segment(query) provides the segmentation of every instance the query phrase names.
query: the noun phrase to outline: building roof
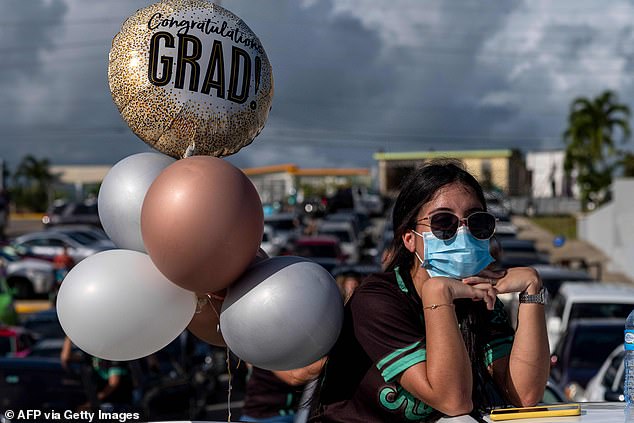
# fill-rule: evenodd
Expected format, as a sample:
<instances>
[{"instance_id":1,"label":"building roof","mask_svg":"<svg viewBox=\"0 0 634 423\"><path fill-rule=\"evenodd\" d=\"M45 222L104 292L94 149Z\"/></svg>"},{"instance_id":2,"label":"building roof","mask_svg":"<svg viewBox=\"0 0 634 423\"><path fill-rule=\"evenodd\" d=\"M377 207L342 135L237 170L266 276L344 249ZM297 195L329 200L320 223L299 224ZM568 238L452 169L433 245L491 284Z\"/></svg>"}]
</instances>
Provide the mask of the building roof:
<instances>
[{"instance_id":1,"label":"building roof","mask_svg":"<svg viewBox=\"0 0 634 423\"><path fill-rule=\"evenodd\" d=\"M243 169L244 173L248 176L276 173L287 173L298 176L365 176L370 174L370 170L366 168L322 168L300 169L296 164L282 164L276 165Z\"/></svg>"},{"instance_id":2,"label":"building roof","mask_svg":"<svg viewBox=\"0 0 634 423\"><path fill-rule=\"evenodd\" d=\"M425 159L448 158L454 158L458 159L469 158L506 158L510 157L514 154L515 150L507 149L498 149L494 150L459 150L437 151L400 152L382 153L375 153L372 157L376 160L382 160L386 161L395 160L418 160Z\"/></svg>"}]
</instances>

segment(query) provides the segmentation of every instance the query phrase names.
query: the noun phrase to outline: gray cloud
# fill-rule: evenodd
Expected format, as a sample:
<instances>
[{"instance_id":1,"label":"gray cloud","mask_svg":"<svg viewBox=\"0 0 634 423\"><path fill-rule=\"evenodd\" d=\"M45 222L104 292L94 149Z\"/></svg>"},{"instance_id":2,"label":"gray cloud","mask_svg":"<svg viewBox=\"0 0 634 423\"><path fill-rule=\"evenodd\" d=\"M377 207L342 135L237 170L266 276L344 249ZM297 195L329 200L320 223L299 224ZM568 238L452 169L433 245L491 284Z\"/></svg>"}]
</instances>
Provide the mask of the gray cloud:
<instances>
[{"instance_id":1,"label":"gray cloud","mask_svg":"<svg viewBox=\"0 0 634 423\"><path fill-rule=\"evenodd\" d=\"M262 134L252 144L228 159L241 167L293 162L303 166L371 166L373 153L379 149L395 151L515 147L527 149L560 147L569 102L578 95L592 96L607 88L615 89L625 102L634 96L631 76L634 65L634 7L625 0L598 3L585 1L459 2L404 0L259 0L225 0L221 4L242 18L261 39L273 67L276 88L272 112ZM0 123L4 129L0 156L15 164L27 152L52 159L54 163L113 163L130 154L150 149L126 127L112 102L107 83L107 56L111 41L124 19L151 1L44 0L16 1L0 2L1 20L16 24L0 26L3 40L0 51L11 65L0 70Z\"/></svg>"}]
</instances>

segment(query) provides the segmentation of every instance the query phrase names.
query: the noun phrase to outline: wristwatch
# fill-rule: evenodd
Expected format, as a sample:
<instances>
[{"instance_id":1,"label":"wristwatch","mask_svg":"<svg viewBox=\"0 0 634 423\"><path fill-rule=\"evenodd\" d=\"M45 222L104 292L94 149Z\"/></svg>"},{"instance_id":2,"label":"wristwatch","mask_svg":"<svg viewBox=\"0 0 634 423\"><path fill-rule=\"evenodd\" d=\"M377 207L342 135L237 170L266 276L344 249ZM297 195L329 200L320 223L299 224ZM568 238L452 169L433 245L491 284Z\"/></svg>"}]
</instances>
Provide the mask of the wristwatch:
<instances>
[{"instance_id":1,"label":"wristwatch","mask_svg":"<svg viewBox=\"0 0 634 423\"><path fill-rule=\"evenodd\" d=\"M533 295L528 294L524 292L519 294L519 303L541 304L542 305L546 304L547 296L546 288L542 287L538 293Z\"/></svg>"}]
</instances>

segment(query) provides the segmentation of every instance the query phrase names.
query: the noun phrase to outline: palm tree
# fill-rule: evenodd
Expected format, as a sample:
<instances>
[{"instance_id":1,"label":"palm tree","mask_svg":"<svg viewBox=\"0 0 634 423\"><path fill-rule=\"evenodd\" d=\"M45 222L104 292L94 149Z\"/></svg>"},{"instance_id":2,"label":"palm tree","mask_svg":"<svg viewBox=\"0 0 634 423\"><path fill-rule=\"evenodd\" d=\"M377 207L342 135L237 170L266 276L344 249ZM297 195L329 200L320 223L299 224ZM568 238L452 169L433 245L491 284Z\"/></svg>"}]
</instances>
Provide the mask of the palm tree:
<instances>
[{"instance_id":1,"label":"palm tree","mask_svg":"<svg viewBox=\"0 0 634 423\"><path fill-rule=\"evenodd\" d=\"M42 212L46 210L49 202L49 194L52 188L52 185L56 178L50 171L50 163L48 159L43 159L39 160L31 155L27 155L22 160L18 166L13 176L14 195L16 206L25 208L31 211Z\"/></svg>"},{"instance_id":2,"label":"palm tree","mask_svg":"<svg viewBox=\"0 0 634 423\"><path fill-rule=\"evenodd\" d=\"M628 106L619 103L616 94L609 90L592 99L582 97L575 99L571 105L567 128L564 134L564 140L566 144L566 153L564 168L568 176L575 170L577 182L580 187L582 205L585 211L590 204L599 205L609 200L610 196L609 189L612 182L612 175L619 162L618 158L621 154L616 145L615 138L620 132L621 142L626 142L630 136L630 129L629 122L630 110Z\"/></svg>"}]
</instances>

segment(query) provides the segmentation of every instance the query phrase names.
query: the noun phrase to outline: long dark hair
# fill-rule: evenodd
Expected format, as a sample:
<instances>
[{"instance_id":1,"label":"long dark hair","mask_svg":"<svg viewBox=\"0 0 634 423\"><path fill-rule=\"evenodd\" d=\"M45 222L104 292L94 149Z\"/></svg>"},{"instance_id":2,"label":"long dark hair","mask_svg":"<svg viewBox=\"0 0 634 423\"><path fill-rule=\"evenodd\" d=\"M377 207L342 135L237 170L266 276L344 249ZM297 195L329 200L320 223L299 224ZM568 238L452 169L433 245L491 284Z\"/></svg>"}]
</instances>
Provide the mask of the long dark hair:
<instances>
[{"instance_id":1,"label":"long dark hair","mask_svg":"<svg viewBox=\"0 0 634 423\"><path fill-rule=\"evenodd\" d=\"M454 183L459 183L473 192L486 211L486 203L483 191L479 183L463 166L461 161L442 159L431 161L412 171L401 187L400 192L394 204L392 215L394 238L388 251L386 271L393 271L396 267L409 272L417 259L404 245L402 237L406 232L415 228L417 216L421 208L430 201L441 187ZM506 401L503 394L495 392L492 378L487 369L484 360L484 342L488 319L486 307L483 302L475 302L469 299L455 301L457 317L464 342L472 364L473 380L473 401L475 410L485 411Z\"/></svg>"}]
</instances>

